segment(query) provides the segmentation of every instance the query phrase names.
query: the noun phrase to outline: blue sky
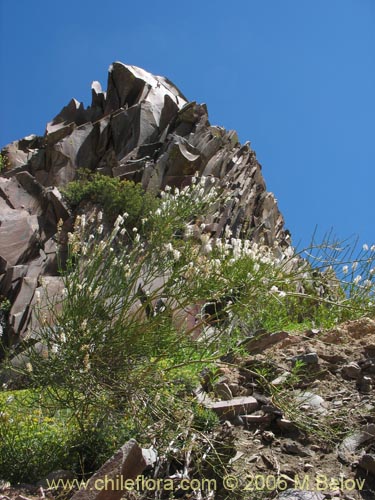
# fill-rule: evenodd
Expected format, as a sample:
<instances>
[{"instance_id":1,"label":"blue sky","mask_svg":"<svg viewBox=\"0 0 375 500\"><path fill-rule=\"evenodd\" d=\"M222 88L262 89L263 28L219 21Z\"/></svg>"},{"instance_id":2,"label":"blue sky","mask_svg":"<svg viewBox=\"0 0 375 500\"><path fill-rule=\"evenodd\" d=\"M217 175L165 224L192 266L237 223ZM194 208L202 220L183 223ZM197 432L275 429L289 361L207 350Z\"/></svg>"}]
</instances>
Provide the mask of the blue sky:
<instances>
[{"instance_id":1,"label":"blue sky","mask_svg":"<svg viewBox=\"0 0 375 500\"><path fill-rule=\"evenodd\" d=\"M375 169L374 161L375 99L375 0L264 0L168 1L87 0L56 2L41 0L0 0L1 123L0 146L31 133L43 134L46 123L73 97L89 105L91 80L98 80L106 87L108 65L115 60L139 66L171 79L189 99L207 103L211 122L237 131L242 142L250 140L261 164L268 189L275 193L295 243L307 244L316 225L320 234L332 228L337 237L344 238L357 233L361 242L375 243L375 212L374 203Z\"/></svg>"}]
</instances>

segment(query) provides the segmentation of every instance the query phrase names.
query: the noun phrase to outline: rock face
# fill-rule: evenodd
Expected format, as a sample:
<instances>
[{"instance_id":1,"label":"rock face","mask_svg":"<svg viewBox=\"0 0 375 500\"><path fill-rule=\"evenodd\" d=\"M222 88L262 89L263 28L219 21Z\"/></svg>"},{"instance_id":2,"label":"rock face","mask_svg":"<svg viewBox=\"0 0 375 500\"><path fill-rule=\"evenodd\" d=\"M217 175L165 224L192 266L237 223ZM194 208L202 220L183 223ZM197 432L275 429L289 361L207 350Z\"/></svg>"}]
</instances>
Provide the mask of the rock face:
<instances>
[{"instance_id":1,"label":"rock face","mask_svg":"<svg viewBox=\"0 0 375 500\"><path fill-rule=\"evenodd\" d=\"M284 222L272 193L267 192L259 164L248 143L240 145L235 132L209 125L206 105L189 102L173 84L165 78L153 75L139 68L116 62L109 67L107 92L103 92L98 82L92 83L92 103L87 109L73 98L47 126L44 137L31 135L8 145L1 152L6 156L8 168L0 175L0 294L9 298L13 305L5 330L8 342L16 342L19 337L25 335L30 318L29 306L40 283L40 275L54 276L56 272L54 237L58 220L68 221L70 214L57 189L74 179L78 168L86 168L108 175L141 182L144 189L156 193L167 185L180 187L189 183L194 174L217 177L231 197L215 220L210 221L213 233L219 237L228 226L235 237L244 236L270 246L276 242L283 248L289 245L288 236L284 230Z\"/></svg>"}]
</instances>

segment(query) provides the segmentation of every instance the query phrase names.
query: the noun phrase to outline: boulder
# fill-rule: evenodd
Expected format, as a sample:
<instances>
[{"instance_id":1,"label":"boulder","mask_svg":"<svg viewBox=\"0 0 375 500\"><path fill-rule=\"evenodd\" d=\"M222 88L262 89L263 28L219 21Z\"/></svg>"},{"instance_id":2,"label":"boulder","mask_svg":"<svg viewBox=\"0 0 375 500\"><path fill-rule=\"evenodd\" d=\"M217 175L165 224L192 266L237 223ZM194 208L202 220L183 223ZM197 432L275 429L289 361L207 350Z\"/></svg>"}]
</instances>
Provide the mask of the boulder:
<instances>
[{"instance_id":1,"label":"boulder","mask_svg":"<svg viewBox=\"0 0 375 500\"><path fill-rule=\"evenodd\" d=\"M134 484L135 480L144 470L147 467L148 463L144 457L141 449L135 440L132 439L120 448L88 481L85 489L80 490L73 495L72 500L119 500L123 496L125 492L135 488L129 488L130 484Z\"/></svg>"}]
</instances>

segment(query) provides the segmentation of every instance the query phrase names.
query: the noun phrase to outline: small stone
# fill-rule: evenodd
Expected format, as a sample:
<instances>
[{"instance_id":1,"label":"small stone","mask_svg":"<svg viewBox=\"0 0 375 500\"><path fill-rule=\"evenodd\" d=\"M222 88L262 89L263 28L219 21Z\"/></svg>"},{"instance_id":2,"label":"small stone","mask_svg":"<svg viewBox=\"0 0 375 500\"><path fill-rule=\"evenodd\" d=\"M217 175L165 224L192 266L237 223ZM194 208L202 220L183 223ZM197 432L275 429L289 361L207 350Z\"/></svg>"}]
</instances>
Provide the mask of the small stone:
<instances>
[{"instance_id":1,"label":"small stone","mask_svg":"<svg viewBox=\"0 0 375 500\"><path fill-rule=\"evenodd\" d=\"M242 420L248 424L256 424L268 422L271 422L272 418L271 415L268 414L264 415L241 415Z\"/></svg>"},{"instance_id":2,"label":"small stone","mask_svg":"<svg viewBox=\"0 0 375 500\"><path fill-rule=\"evenodd\" d=\"M308 456L312 455L311 451L301 445L300 444L293 441L289 441L285 443L284 442L281 448L283 452L288 453L286 454L296 455L302 457Z\"/></svg>"},{"instance_id":3,"label":"small stone","mask_svg":"<svg viewBox=\"0 0 375 500\"><path fill-rule=\"evenodd\" d=\"M243 417L239 415L237 415L233 418L232 423L232 425L240 427L245 425L245 423Z\"/></svg>"},{"instance_id":4,"label":"small stone","mask_svg":"<svg viewBox=\"0 0 375 500\"><path fill-rule=\"evenodd\" d=\"M281 385L285 383L290 375L291 375L290 372L286 371L287 372L284 372L276 378L271 382L274 385Z\"/></svg>"},{"instance_id":5,"label":"small stone","mask_svg":"<svg viewBox=\"0 0 375 500\"><path fill-rule=\"evenodd\" d=\"M321 330L319 329L309 329L311 330L307 330L305 334L306 336L311 338L314 337L320 333L321 333Z\"/></svg>"},{"instance_id":6,"label":"small stone","mask_svg":"<svg viewBox=\"0 0 375 500\"><path fill-rule=\"evenodd\" d=\"M366 394L370 393L373 387L373 383L371 377L367 376L363 376L359 383L359 391L364 394Z\"/></svg>"},{"instance_id":7,"label":"small stone","mask_svg":"<svg viewBox=\"0 0 375 500\"><path fill-rule=\"evenodd\" d=\"M291 421L287 419L283 418L281 418L276 420L276 424L281 430L290 431L295 431L298 429L296 425Z\"/></svg>"},{"instance_id":8,"label":"small stone","mask_svg":"<svg viewBox=\"0 0 375 500\"><path fill-rule=\"evenodd\" d=\"M1 480L0 481L0 492L3 492L11 487L11 483L7 481Z\"/></svg>"},{"instance_id":9,"label":"small stone","mask_svg":"<svg viewBox=\"0 0 375 500\"><path fill-rule=\"evenodd\" d=\"M240 386L238 384L234 383L229 383L228 386L233 396L237 396L240 390Z\"/></svg>"},{"instance_id":10,"label":"small stone","mask_svg":"<svg viewBox=\"0 0 375 500\"><path fill-rule=\"evenodd\" d=\"M343 366L341 369L341 375L346 379L356 379L360 376L361 372L361 369L357 363L353 362Z\"/></svg>"},{"instance_id":11,"label":"small stone","mask_svg":"<svg viewBox=\"0 0 375 500\"><path fill-rule=\"evenodd\" d=\"M50 485L54 483L56 484L60 481L72 481L76 477L74 473L72 471L66 470L57 470L50 473L43 479L37 482L36 485L37 487L50 488Z\"/></svg>"},{"instance_id":12,"label":"small stone","mask_svg":"<svg viewBox=\"0 0 375 500\"><path fill-rule=\"evenodd\" d=\"M310 365L317 365L319 362L319 358L317 354L318 353L313 352L312 353L308 353L296 356L293 357L291 361L292 361L292 366L296 366L297 361L301 361L306 365L312 366Z\"/></svg>"},{"instance_id":13,"label":"small stone","mask_svg":"<svg viewBox=\"0 0 375 500\"><path fill-rule=\"evenodd\" d=\"M321 493L316 491L303 490L289 489L280 493L276 498L276 500L324 500L325 496Z\"/></svg>"},{"instance_id":14,"label":"small stone","mask_svg":"<svg viewBox=\"0 0 375 500\"><path fill-rule=\"evenodd\" d=\"M269 431L265 431L262 433L262 437L264 441L268 442L272 442L275 438L275 436L273 432Z\"/></svg>"},{"instance_id":15,"label":"small stone","mask_svg":"<svg viewBox=\"0 0 375 500\"><path fill-rule=\"evenodd\" d=\"M369 472L373 475L375 476L375 455L373 454L365 454L360 458L359 462L359 466Z\"/></svg>"},{"instance_id":16,"label":"small stone","mask_svg":"<svg viewBox=\"0 0 375 500\"><path fill-rule=\"evenodd\" d=\"M210 402L205 405L208 408L213 410L218 416L228 418L233 418L237 415L251 413L259 409L259 405L256 399L250 396L246 397L240 397L225 401Z\"/></svg>"},{"instance_id":17,"label":"small stone","mask_svg":"<svg viewBox=\"0 0 375 500\"><path fill-rule=\"evenodd\" d=\"M315 444L311 445L310 446L310 450L314 451L318 451L322 448L318 445L313 445Z\"/></svg>"},{"instance_id":18,"label":"small stone","mask_svg":"<svg viewBox=\"0 0 375 500\"><path fill-rule=\"evenodd\" d=\"M214 384L214 392L217 397L225 401L230 400L234 397L233 396L232 392L227 383L223 382L219 383Z\"/></svg>"}]
</instances>

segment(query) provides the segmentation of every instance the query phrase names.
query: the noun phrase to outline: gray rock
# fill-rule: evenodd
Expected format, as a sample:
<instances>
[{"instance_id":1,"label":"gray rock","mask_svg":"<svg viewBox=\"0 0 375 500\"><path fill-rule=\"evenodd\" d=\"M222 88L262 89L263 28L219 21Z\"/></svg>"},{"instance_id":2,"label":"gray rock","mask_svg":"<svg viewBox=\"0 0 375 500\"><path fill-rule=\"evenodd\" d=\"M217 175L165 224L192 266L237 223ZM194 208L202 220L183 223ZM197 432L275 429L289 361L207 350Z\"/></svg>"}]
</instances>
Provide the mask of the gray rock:
<instances>
[{"instance_id":1,"label":"gray rock","mask_svg":"<svg viewBox=\"0 0 375 500\"><path fill-rule=\"evenodd\" d=\"M321 493L316 491L309 491L301 490L289 489L280 493L276 498L276 500L324 500L325 496Z\"/></svg>"},{"instance_id":2,"label":"gray rock","mask_svg":"<svg viewBox=\"0 0 375 500\"><path fill-rule=\"evenodd\" d=\"M88 480L87 487L76 492L71 499L76 500L120 500L124 493L125 489L124 484L127 479L135 480L137 476L141 474L147 466L147 462L144 457L141 449L135 440L132 439L125 444ZM115 489L103 488L103 484L110 484L110 480L114 481Z\"/></svg>"},{"instance_id":3,"label":"gray rock","mask_svg":"<svg viewBox=\"0 0 375 500\"><path fill-rule=\"evenodd\" d=\"M297 390L299 391L294 391L295 396L300 405L300 408L304 409L308 409L314 412L323 414L327 413L327 409L329 405L322 397L316 394L307 391L303 391Z\"/></svg>"},{"instance_id":4,"label":"gray rock","mask_svg":"<svg viewBox=\"0 0 375 500\"><path fill-rule=\"evenodd\" d=\"M228 419L233 418L237 415L242 415L250 413L259 409L259 405L256 399L250 396L246 397L238 397L227 401L211 402L205 404L206 407L214 411L219 417Z\"/></svg>"},{"instance_id":5,"label":"gray rock","mask_svg":"<svg viewBox=\"0 0 375 500\"><path fill-rule=\"evenodd\" d=\"M280 418L276 420L276 425L277 425L279 429L286 431L293 432L298 430L298 427L291 421L287 419L283 418Z\"/></svg>"},{"instance_id":6,"label":"gray rock","mask_svg":"<svg viewBox=\"0 0 375 500\"><path fill-rule=\"evenodd\" d=\"M362 455L359 461L359 466L369 472L373 475L375 476L375 455L373 454L365 454L363 455Z\"/></svg>"},{"instance_id":7,"label":"gray rock","mask_svg":"<svg viewBox=\"0 0 375 500\"><path fill-rule=\"evenodd\" d=\"M341 375L346 379L357 379L361 374L361 369L357 363L353 362L350 363L346 365L344 365L341 369Z\"/></svg>"},{"instance_id":8,"label":"gray rock","mask_svg":"<svg viewBox=\"0 0 375 500\"><path fill-rule=\"evenodd\" d=\"M338 449L338 455L340 459L346 463L351 463L355 461L355 455L362 445L370 441L375 439L375 424L368 424L360 430L350 435L343 440Z\"/></svg>"},{"instance_id":9,"label":"gray rock","mask_svg":"<svg viewBox=\"0 0 375 500\"><path fill-rule=\"evenodd\" d=\"M284 453L304 457L313 455L313 452L312 452L307 448L294 441L287 441L282 444L281 449Z\"/></svg>"},{"instance_id":10,"label":"gray rock","mask_svg":"<svg viewBox=\"0 0 375 500\"><path fill-rule=\"evenodd\" d=\"M228 384L224 383L216 383L214 386L214 392L217 397L223 400L230 400L234 397L233 396L232 392L229 387Z\"/></svg>"},{"instance_id":11,"label":"gray rock","mask_svg":"<svg viewBox=\"0 0 375 500\"><path fill-rule=\"evenodd\" d=\"M310 366L319 364L319 358L317 354L318 353L307 353L302 355L294 356L292 359L292 365L295 366L298 360L302 362L306 365Z\"/></svg>"},{"instance_id":12,"label":"gray rock","mask_svg":"<svg viewBox=\"0 0 375 500\"><path fill-rule=\"evenodd\" d=\"M45 489L49 489L50 488L60 480L65 481L69 481L74 480L76 476L72 471L66 470L56 470L58 471L54 471L49 474L43 479L39 480L36 484L37 487L41 487Z\"/></svg>"},{"instance_id":13,"label":"gray rock","mask_svg":"<svg viewBox=\"0 0 375 500\"><path fill-rule=\"evenodd\" d=\"M369 376L363 376L360 380L358 386L359 384L359 389L361 393L367 394L371 392L373 388L373 381L371 377Z\"/></svg>"},{"instance_id":14,"label":"gray rock","mask_svg":"<svg viewBox=\"0 0 375 500\"><path fill-rule=\"evenodd\" d=\"M284 331L272 333L265 332L267 333L262 333L251 338L250 340L246 341L246 349L253 354L256 354L262 352L268 348L280 342L288 337L288 333Z\"/></svg>"}]
</instances>

